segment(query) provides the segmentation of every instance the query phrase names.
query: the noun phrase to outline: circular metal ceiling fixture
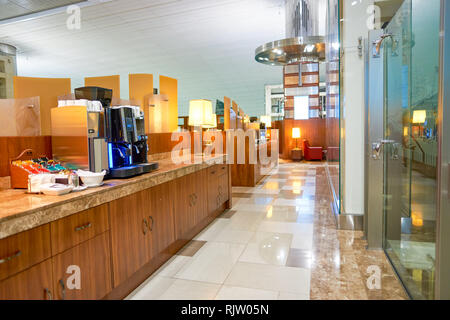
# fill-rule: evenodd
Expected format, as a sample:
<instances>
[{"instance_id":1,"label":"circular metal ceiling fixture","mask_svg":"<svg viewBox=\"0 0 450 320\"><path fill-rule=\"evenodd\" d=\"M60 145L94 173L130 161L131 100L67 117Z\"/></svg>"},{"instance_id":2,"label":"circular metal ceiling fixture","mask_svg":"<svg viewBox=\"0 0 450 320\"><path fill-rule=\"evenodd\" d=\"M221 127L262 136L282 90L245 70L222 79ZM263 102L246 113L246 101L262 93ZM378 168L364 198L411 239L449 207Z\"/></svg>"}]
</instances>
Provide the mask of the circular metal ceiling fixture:
<instances>
[{"instance_id":1,"label":"circular metal ceiling fixture","mask_svg":"<svg viewBox=\"0 0 450 320\"><path fill-rule=\"evenodd\" d=\"M268 43L257 48L255 52L255 60L260 63L276 66L284 66L290 64L307 61L320 61L325 60L325 48L324 37L320 36L310 36L308 37L298 37L280 40Z\"/></svg>"},{"instance_id":2,"label":"circular metal ceiling fixture","mask_svg":"<svg viewBox=\"0 0 450 320\"><path fill-rule=\"evenodd\" d=\"M0 43L0 54L2 53L10 55L16 55L17 49L13 46L8 44L2 43Z\"/></svg>"}]
</instances>

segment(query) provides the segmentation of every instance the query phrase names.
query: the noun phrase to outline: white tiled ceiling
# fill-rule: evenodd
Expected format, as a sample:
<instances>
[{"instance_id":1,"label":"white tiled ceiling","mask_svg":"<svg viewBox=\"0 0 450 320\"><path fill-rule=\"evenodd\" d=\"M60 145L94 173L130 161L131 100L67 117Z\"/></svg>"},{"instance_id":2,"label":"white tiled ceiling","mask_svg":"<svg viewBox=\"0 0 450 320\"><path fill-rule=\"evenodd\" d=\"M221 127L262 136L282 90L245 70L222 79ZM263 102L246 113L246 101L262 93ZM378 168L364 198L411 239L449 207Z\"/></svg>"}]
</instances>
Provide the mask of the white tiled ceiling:
<instances>
[{"instance_id":1,"label":"white tiled ceiling","mask_svg":"<svg viewBox=\"0 0 450 320\"><path fill-rule=\"evenodd\" d=\"M284 38L285 29L284 0L117 0L81 8L82 22L80 30L68 30L65 23L68 16L65 12L26 21L0 26L0 41L15 45L19 48L18 65L19 75L28 76L71 77L73 87L82 86L84 77L121 74L121 97L128 99L128 73L150 73L170 76L179 79L179 114L188 114L188 100L197 98L222 99L224 95L233 98L249 115L259 115L265 113L264 98L264 85L282 83L282 68L258 64L254 59L254 48L264 43Z\"/></svg>"},{"instance_id":2,"label":"white tiled ceiling","mask_svg":"<svg viewBox=\"0 0 450 320\"><path fill-rule=\"evenodd\" d=\"M0 20L12 18L30 14L39 12L75 3L82 2L82 0L18 0L0 0L0 8L3 10L0 10Z\"/></svg>"}]
</instances>

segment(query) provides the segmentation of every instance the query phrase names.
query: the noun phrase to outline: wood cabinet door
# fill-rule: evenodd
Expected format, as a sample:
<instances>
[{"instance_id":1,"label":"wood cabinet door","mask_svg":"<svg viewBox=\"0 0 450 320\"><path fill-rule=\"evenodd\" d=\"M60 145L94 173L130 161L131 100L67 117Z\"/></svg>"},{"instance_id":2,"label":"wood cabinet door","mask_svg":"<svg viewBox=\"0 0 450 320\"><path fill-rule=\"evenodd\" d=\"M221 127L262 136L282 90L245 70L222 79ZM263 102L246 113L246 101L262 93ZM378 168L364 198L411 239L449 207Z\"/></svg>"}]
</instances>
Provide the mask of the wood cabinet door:
<instances>
[{"instance_id":1,"label":"wood cabinet door","mask_svg":"<svg viewBox=\"0 0 450 320\"><path fill-rule=\"evenodd\" d=\"M116 287L147 263L150 259L150 241L148 241L149 225L148 217L150 210L150 199L145 191L143 191L114 201L110 203L110 215L112 258L114 285Z\"/></svg>"},{"instance_id":2,"label":"wood cabinet door","mask_svg":"<svg viewBox=\"0 0 450 320\"><path fill-rule=\"evenodd\" d=\"M173 205L173 183L164 183L166 184L159 185L148 190L148 194L150 198L151 208L149 215L149 225L151 245L151 258L157 257L162 260L169 258L172 254L169 249L170 245L172 245L175 240Z\"/></svg>"},{"instance_id":3,"label":"wood cabinet door","mask_svg":"<svg viewBox=\"0 0 450 320\"><path fill-rule=\"evenodd\" d=\"M176 240L190 240L189 233L204 219L208 216L207 199L207 172L206 169L183 177L179 179L175 180L174 205L175 230Z\"/></svg>"},{"instance_id":4,"label":"wood cabinet door","mask_svg":"<svg viewBox=\"0 0 450 320\"><path fill-rule=\"evenodd\" d=\"M195 218L191 209L193 205L192 179L192 175L188 175L180 178L174 181L174 210L175 232L175 236L176 240L187 240L186 235L195 225Z\"/></svg>"},{"instance_id":5,"label":"wood cabinet door","mask_svg":"<svg viewBox=\"0 0 450 320\"><path fill-rule=\"evenodd\" d=\"M219 200L220 198L219 205L221 206L226 202L229 200L229 176L228 174L224 174L219 177Z\"/></svg>"},{"instance_id":6,"label":"wood cabinet door","mask_svg":"<svg viewBox=\"0 0 450 320\"><path fill-rule=\"evenodd\" d=\"M209 216L208 207L207 200L208 202L208 173L207 168L203 170L199 171L193 175L192 187L194 191L194 205L191 209L195 218L195 223L196 225L200 223Z\"/></svg>"},{"instance_id":7,"label":"wood cabinet door","mask_svg":"<svg viewBox=\"0 0 450 320\"><path fill-rule=\"evenodd\" d=\"M112 289L112 284L110 252L109 234L106 232L95 238L85 242L52 258L53 264L53 277L55 292L55 298L62 300L96 300L101 299L107 295Z\"/></svg>"},{"instance_id":8,"label":"wood cabinet door","mask_svg":"<svg viewBox=\"0 0 450 320\"><path fill-rule=\"evenodd\" d=\"M207 182L208 184L207 196L208 214L211 216L215 216L219 206L219 182L220 178L217 176L212 176L214 177L209 176L209 178Z\"/></svg>"},{"instance_id":9,"label":"wood cabinet door","mask_svg":"<svg viewBox=\"0 0 450 320\"><path fill-rule=\"evenodd\" d=\"M52 266L51 259L49 259L33 267L14 276L0 282L0 300L52 300L54 296L52 276Z\"/></svg>"}]
</instances>

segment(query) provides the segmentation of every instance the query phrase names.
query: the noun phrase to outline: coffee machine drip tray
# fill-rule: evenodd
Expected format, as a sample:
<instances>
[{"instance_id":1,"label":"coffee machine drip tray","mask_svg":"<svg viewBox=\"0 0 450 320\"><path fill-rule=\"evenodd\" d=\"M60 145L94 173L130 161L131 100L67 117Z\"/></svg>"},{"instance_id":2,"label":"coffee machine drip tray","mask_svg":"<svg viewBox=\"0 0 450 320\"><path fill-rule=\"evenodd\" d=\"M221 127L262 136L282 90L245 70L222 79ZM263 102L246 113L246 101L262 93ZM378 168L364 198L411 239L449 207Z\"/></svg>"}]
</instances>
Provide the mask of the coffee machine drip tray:
<instances>
[{"instance_id":1,"label":"coffee machine drip tray","mask_svg":"<svg viewBox=\"0 0 450 320\"><path fill-rule=\"evenodd\" d=\"M157 163L145 163L141 164L136 164L136 166L142 167L143 173L149 173L158 169L159 168L159 164Z\"/></svg>"},{"instance_id":2,"label":"coffee machine drip tray","mask_svg":"<svg viewBox=\"0 0 450 320\"><path fill-rule=\"evenodd\" d=\"M116 179L123 179L128 178L147 173L157 170L159 167L158 163L146 163L144 164L138 164L126 167L118 168L114 168L110 169L109 176L109 178Z\"/></svg>"}]
</instances>

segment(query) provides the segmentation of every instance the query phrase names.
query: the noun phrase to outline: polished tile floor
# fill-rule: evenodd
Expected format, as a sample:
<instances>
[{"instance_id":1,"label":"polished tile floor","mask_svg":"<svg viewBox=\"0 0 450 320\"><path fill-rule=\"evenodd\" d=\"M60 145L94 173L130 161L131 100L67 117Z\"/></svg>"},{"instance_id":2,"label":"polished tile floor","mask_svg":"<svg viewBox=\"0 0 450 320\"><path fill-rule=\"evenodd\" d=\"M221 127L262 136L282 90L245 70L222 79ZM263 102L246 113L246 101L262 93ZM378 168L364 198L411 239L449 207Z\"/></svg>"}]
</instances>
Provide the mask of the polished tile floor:
<instances>
[{"instance_id":1,"label":"polished tile floor","mask_svg":"<svg viewBox=\"0 0 450 320\"><path fill-rule=\"evenodd\" d=\"M128 298L138 300L161 299L168 300L177 299L260 300L359 299L406 299L405 294L383 252L365 250L366 245L361 232L343 231L336 230L330 207L331 197L324 163L282 163L255 188L233 187L233 208L217 219L157 272L131 294ZM381 289L369 290L366 283L371 274L367 271L370 266L377 266L381 272Z\"/></svg>"}]
</instances>

